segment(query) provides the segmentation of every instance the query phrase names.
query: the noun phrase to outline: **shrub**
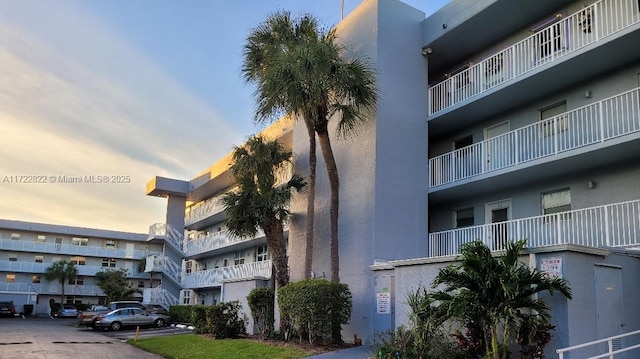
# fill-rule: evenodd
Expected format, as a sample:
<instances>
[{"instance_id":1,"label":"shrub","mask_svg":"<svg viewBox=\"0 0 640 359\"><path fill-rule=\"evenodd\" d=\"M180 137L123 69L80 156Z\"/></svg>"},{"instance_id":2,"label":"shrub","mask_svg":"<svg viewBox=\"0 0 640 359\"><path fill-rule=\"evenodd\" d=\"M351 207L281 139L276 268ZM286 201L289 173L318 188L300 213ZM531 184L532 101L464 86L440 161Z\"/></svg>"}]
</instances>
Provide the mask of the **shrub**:
<instances>
[{"instance_id":1,"label":"shrub","mask_svg":"<svg viewBox=\"0 0 640 359\"><path fill-rule=\"evenodd\" d=\"M169 314L173 322L180 323L191 323L191 315L193 306L187 305L173 305L175 306L170 306L169 310Z\"/></svg>"},{"instance_id":2,"label":"shrub","mask_svg":"<svg viewBox=\"0 0 640 359\"><path fill-rule=\"evenodd\" d=\"M174 322L190 323L194 326L197 333L204 334L211 334L217 339L238 337L236 336L246 333L246 317L240 313L241 306L238 301L220 303L215 305L188 305L170 306L169 313Z\"/></svg>"},{"instance_id":3,"label":"shrub","mask_svg":"<svg viewBox=\"0 0 640 359\"><path fill-rule=\"evenodd\" d=\"M262 338L269 337L273 331L274 325L274 293L270 288L264 287L259 287L252 290L247 297L247 301L254 321L254 325Z\"/></svg>"},{"instance_id":4,"label":"shrub","mask_svg":"<svg viewBox=\"0 0 640 359\"><path fill-rule=\"evenodd\" d=\"M292 283L280 288L278 299L279 308L283 316L288 318L292 324L298 328L299 332L307 334L310 344L314 344L316 340L331 338L332 330L334 326L340 327L348 322L351 315L352 301L352 296L347 284L332 282L323 279L307 279Z\"/></svg>"}]
</instances>

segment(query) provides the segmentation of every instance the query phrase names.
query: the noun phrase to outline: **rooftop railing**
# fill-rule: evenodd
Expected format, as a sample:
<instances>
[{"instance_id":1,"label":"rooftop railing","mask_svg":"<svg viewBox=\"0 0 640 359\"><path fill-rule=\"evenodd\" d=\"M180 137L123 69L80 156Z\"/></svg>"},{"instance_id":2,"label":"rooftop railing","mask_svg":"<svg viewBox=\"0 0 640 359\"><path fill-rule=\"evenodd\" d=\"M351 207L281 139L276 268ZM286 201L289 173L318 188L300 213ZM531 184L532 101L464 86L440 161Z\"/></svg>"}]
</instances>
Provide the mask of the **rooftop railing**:
<instances>
[{"instance_id":1,"label":"rooftop railing","mask_svg":"<svg viewBox=\"0 0 640 359\"><path fill-rule=\"evenodd\" d=\"M551 20L548 26L536 31L530 36L476 64L450 75L444 80L429 88L429 116L488 91L505 82L522 76L530 71L573 53L586 46L600 41L606 37L640 22L640 14L637 0L600 0L566 17L558 13L555 19Z\"/></svg>"}]
</instances>

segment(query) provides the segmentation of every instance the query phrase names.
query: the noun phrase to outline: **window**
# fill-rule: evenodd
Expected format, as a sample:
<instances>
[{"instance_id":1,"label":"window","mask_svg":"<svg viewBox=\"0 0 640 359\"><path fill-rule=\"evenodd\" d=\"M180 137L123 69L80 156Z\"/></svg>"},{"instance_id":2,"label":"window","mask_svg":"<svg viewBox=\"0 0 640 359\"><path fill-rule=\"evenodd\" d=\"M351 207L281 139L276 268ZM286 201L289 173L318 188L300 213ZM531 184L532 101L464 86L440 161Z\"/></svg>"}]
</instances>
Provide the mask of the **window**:
<instances>
[{"instance_id":1,"label":"window","mask_svg":"<svg viewBox=\"0 0 640 359\"><path fill-rule=\"evenodd\" d=\"M192 273L193 262L191 261L186 261L185 264L185 272L188 273Z\"/></svg>"},{"instance_id":2,"label":"window","mask_svg":"<svg viewBox=\"0 0 640 359\"><path fill-rule=\"evenodd\" d=\"M98 299L98 303L96 304L100 305L104 305L103 306L107 304L106 301L106 297L99 297Z\"/></svg>"},{"instance_id":3,"label":"window","mask_svg":"<svg viewBox=\"0 0 640 359\"><path fill-rule=\"evenodd\" d=\"M6 282L11 283L15 282L15 274L6 274Z\"/></svg>"},{"instance_id":4,"label":"window","mask_svg":"<svg viewBox=\"0 0 640 359\"><path fill-rule=\"evenodd\" d=\"M555 104L549 107L540 110L540 118L543 137L551 136L557 133L566 131L568 127L568 119L566 115L567 109L566 103L565 101Z\"/></svg>"},{"instance_id":5,"label":"window","mask_svg":"<svg viewBox=\"0 0 640 359\"><path fill-rule=\"evenodd\" d=\"M144 288L145 284L144 285L144 281L138 281L138 288Z\"/></svg>"},{"instance_id":6,"label":"window","mask_svg":"<svg viewBox=\"0 0 640 359\"><path fill-rule=\"evenodd\" d=\"M454 150L457 150L466 147L471 146L473 143L473 139L472 135L465 137L458 140L454 141Z\"/></svg>"},{"instance_id":7,"label":"window","mask_svg":"<svg viewBox=\"0 0 640 359\"><path fill-rule=\"evenodd\" d=\"M104 245L104 247L109 248L116 248L117 246L116 240L108 239L110 240L105 240Z\"/></svg>"},{"instance_id":8,"label":"window","mask_svg":"<svg viewBox=\"0 0 640 359\"><path fill-rule=\"evenodd\" d=\"M102 258L102 267L109 267L111 268L116 267L116 262L117 262L116 258Z\"/></svg>"},{"instance_id":9,"label":"window","mask_svg":"<svg viewBox=\"0 0 640 359\"><path fill-rule=\"evenodd\" d=\"M9 254L8 258L10 262L11 261L17 261L17 254Z\"/></svg>"},{"instance_id":10,"label":"window","mask_svg":"<svg viewBox=\"0 0 640 359\"><path fill-rule=\"evenodd\" d=\"M190 304L191 291L187 290L185 291L183 291L183 304Z\"/></svg>"},{"instance_id":11,"label":"window","mask_svg":"<svg viewBox=\"0 0 640 359\"><path fill-rule=\"evenodd\" d=\"M81 256L74 256L76 257L71 257L70 261L75 264L78 265L86 265L86 258Z\"/></svg>"},{"instance_id":12,"label":"window","mask_svg":"<svg viewBox=\"0 0 640 359\"><path fill-rule=\"evenodd\" d=\"M35 258L35 263L43 263L43 256L41 255L36 255Z\"/></svg>"},{"instance_id":13,"label":"window","mask_svg":"<svg viewBox=\"0 0 640 359\"><path fill-rule=\"evenodd\" d=\"M66 299L66 304L81 304L81 297L67 296Z\"/></svg>"},{"instance_id":14,"label":"window","mask_svg":"<svg viewBox=\"0 0 640 359\"><path fill-rule=\"evenodd\" d=\"M244 264L245 260L243 251L236 251L234 257L234 265L239 265Z\"/></svg>"},{"instance_id":15,"label":"window","mask_svg":"<svg viewBox=\"0 0 640 359\"><path fill-rule=\"evenodd\" d=\"M19 240L20 238L20 234L18 233L12 233L11 235L11 239L14 240Z\"/></svg>"},{"instance_id":16,"label":"window","mask_svg":"<svg viewBox=\"0 0 640 359\"><path fill-rule=\"evenodd\" d=\"M84 283L84 278L82 277L77 277L73 279L69 279L68 284L73 285L83 285Z\"/></svg>"},{"instance_id":17,"label":"window","mask_svg":"<svg viewBox=\"0 0 640 359\"><path fill-rule=\"evenodd\" d=\"M36 240L37 243L45 243L46 241L46 236L44 235L37 235Z\"/></svg>"},{"instance_id":18,"label":"window","mask_svg":"<svg viewBox=\"0 0 640 359\"><path fill-rule=\"evenodd\" d=\"M263 246L258 246L256 249L256 256L255 261L264 261L268 259L268 249L267 245L261 245Z\"/></svg>"},{"instance_id":19,"label":"window","mask_svg":"<svg viewBox=\"0 0 640 359\"><path fill-rule=\"evenodd\" d=\"M73 245L82 246L87 246L88 242L88 238L84 238L74 237L72 239L72 243Z\"/></svg>"},{"instance_id":20,"label":"window","mask_svg":"<svg viewBox=\"0 0 640 359\"><path fill-rule=\"evenodd\" d=\"M466 227L469 226L473 226L474 224L474 210L472 206L471 208L467 208L455 211L456 228Z\"/></svg>"},{"instance_id":21,"label":"window","mask_svg":"<svg viewBox=\"0 0 640 359\"><path fill-rule=\"evenodd\" d=\"M555 191L542 194L542 199L543 215L549 215L564 212L571 211L571 198L569 189L562 189ZM571 214L567 213L560 216L560 219L570 219L570 215ZM554 215L552 218L556 218Z\"/></svg>"},{"instance_id":22,"label":"window","mask_svg":"<svg viewBox=\"0 0 640 359\"><path fill-rule=\"evenodd\" d=\"M223 261L223 267L227 267L229 262L228 259L225 258Z\"/></svg>"},{"instance_id":23,"label":"window","mask_svg":"<svg viewBox=\"0 0 640 359\"><path fill-rule=\"evenodd\" d=\"M41 283L41 276L39 275L32 275L32 283L36 284Z\"/></svg>"}]
</instances>

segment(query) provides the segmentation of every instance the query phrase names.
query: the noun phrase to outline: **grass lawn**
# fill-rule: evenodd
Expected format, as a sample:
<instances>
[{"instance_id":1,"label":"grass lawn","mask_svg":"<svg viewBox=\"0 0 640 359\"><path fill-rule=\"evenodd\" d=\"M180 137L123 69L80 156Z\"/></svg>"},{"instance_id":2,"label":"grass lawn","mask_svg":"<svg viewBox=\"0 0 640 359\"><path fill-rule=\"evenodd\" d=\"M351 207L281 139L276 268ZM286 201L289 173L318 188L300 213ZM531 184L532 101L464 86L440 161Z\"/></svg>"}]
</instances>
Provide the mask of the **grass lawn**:
<instances>
[{"instance_id":1,"label":"grass lawn","mask_svg":"<svg viewBox=\"0 0 640 359\"><path fill-rule=\"evenodd\" d=\"M303 358L312 354L310 353L287 347L273 346L246 339L228 339L218 340L210 338L206 338L195 334L184 334L182 335L176 335L141 339L136 342L129 340L129 343L150 352L158 354L170 359L206 359L212 358L221 359L262 359L266 358L281 359L288 359Z\"/></svg>"}]
</instances>

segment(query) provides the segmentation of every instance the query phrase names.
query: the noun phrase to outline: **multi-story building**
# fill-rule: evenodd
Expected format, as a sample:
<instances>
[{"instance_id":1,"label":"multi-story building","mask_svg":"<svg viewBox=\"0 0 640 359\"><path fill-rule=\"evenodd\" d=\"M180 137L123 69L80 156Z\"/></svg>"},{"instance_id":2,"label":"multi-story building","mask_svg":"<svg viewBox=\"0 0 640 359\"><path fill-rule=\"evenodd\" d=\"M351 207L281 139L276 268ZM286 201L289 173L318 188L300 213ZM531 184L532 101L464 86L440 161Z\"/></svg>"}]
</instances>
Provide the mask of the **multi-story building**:
<instances>
[{"instance_id":1,"label":"multi-story building","mask_svg":"<svg viewBox=\"0 0 640 359\"><path fill-rule=\"evenodd\" d=\"M147 235L141 234L9 220L0 220L0 300L13 300L17 310L22 311L25 304L34 305L34 314L49 313L49 298L60 303L62 292L61 284L58 280L48 281L45 277L46 269L58 260L67 260L75 264L78 270L78 277L67 282L64 287L65 303L104 304L106 296L95 282L95 274L109 268L115 269L126 268L133 286L146 291L151 286L149 273L137 271L138 263L148 256L162 253L162 245L147 243Z\"/></svg>"},{"instance_id":2,"label":"multi-story building","mask_svg":"<svg viewBox=\"0 0 640 359\"><path fill-rule=\"evenodd\" d=\"M340 178L340 277L353 290L353 315L344 332L371 338L373 333L407 322L405 294L420 284L429 286L438 269L452 262L462 244L479 239L498 252L508 240L527 239L527 259L530 265L569 280L576 299L550 298L557 330L551 348L564 347L640 328L640 311L631 304L640 293L640 266L635 249L640 243L640 33L640 8L637 0L454 0L426 19L424 13L396 0L367 0L337 26L338 37L348 43L358 56L365 56L376 69L380 101L353 141L333 141ZM257 275L241 267L257 261L261 240L239 241L227 239L220 223L224 216L214 198L231 185L227 170L228 156L189 182L155 178L147 193L169 197L167 223L175 227L177 252L185 250L183 271L210 284L187 285L181 301L206 298L227 301L227 286L234 288L232 297L239 298L238 291L266 283L267 269ZM329 272L328 183L319 157L313 270L317 277ZM288 230L291 277L295 280L303 276L306 202L303 194L291 203L293 215ZM307 133L302 122L295 122L285 135L295 155L294 167L303 173L307 167ZM227 279L221 273L252 273Z\"/></svg>"}]
</instances>

